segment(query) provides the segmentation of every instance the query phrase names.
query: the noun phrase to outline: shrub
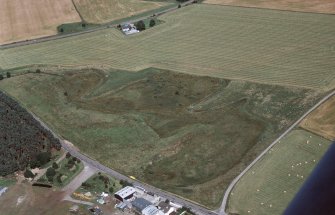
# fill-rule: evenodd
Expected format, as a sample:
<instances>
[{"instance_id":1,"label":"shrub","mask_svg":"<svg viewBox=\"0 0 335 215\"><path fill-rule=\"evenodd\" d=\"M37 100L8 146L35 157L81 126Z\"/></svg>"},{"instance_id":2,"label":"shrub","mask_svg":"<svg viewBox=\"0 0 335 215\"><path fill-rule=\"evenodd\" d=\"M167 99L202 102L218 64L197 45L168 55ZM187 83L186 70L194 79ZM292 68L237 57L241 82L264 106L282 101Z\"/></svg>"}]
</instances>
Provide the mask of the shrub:
<instances>
[{"instance_id":1,"label":"shrub","mask_svg":"<svg viewBox=\"0 0 335 215\"><path fill-rule=\"evenodd\" d=\"M24 177L27 178L34 178L34 174L28 169L26 169L26 171L24 173Z\"/></svg>"},{"instance_id":2,"label":"shrub","mask_svg":"<svg viewBox=\"0 0 335 215\"><path fill-rule=\"evenodd\" d=\"M149 25L151 27L155 26L156 23L154 19L151 19Z\"/></svg>"},{"instance_id":3,"label":"shrub","mask_svg":"<svg viewBox=\"0 0 335 215\"><path fill-rule=\"evenodd\" d=\"M49 178L50 177L54 177L56 174L56 172L54 168L50 167L51 168L48 168L46 172L46 176Z\"/></svg>"},{"instance_id":4,"label":"shrub","mask_svg":"<svg viewBox=\"0 0 335 215\"><path fill-rule=\"evenodd\" d=\"M137 30L141 31L145 30L145 25L143 21L141 20L136 23L135 24Z\"/></svg>"},{"instance_id":5,"label":"shrub","mask_svg":"<svg viewBox=\"0 0 335 215\"><path fill-rule=\"evenodd\" d=\"M71 156L71 155L68 151L66 154L66 158L70 158Z\"/></svg>"},{"instance_id":6,"label":"shrub","mask_svg":"<svg viewBox=\"0 0 335 215\"><path fill-rule=\"evenodd\" d=\"M59 167L59 165L55 162L53 162L52 166L54 169L58 169Z\"/></svg>"}]
</instances>

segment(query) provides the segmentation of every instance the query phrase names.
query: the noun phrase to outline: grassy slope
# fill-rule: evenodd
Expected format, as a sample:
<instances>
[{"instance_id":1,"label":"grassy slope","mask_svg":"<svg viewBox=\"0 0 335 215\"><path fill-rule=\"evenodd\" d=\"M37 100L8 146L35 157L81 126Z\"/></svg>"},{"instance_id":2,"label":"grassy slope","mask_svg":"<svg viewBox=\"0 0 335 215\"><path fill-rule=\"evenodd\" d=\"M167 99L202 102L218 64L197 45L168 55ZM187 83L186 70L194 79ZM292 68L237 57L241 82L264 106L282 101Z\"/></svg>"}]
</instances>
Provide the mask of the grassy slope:
<instances>
[{"instance_id":1,"label":"grassy slope","mask_svg":"<svg viewBox=\"0 0 335 215\"><path fill-rule=\"evenodd\" d=\"M335 85L334 61L335 25L335 16L254 9L248 9L233 7L219 7L211 5L192 5L161 17L165 23L135 35L125 36L115 29L110 29L65 39L5 50L0 50L0 66L4 69L33 64L88 65L102 65L114 68L135 71L152 66L187 73L234 79L240 79L273 84L280 84L329 89Z\"/></svg>"},{"instance_id":2,"label":"grassy slope","mask_svg":"<svg viewBox=\"0 0 335 215\"><path fill-rule=\"evenodd\" d=\"M303 130L295 130L290 133L267 154L241 179L233 190L230 196L228 208L229 212L242 215L247 214L267 215L270 214L281 214L285 209L300 187L309 175L316 164L320 159L330 145L330 141Z\"/></svg>"},{"instance_id":3,"label":"grassy slope","mask_svg":"<svg viewBox=\"0 0 335 215\"><path fill-rule=\"evenodd\" d=\"M316 92L312 90L265 85L205 77L200 77L168 72L152 69L136 73L121 71L72 71L65 69L64 74L60 71L47 71L55 75L37 74L30 74L13 77L2 81L0 87L22 102L24 106L38 115L57 132L78 146L81 150L105 164L125 173L136 177L158 186L195 200L211 207L218 206L225 187L259 152L313 104L319 96Z\"/></svg>"},{"instance_id":4,"label":"grassy slope","mask_svg":"<svg viewBox=\"0 0 335 215\"><path fill-rule=\"evenodd\" d=\"M300 125L302 127L312 132L320 135L326 138L331 140L335 140L335 97L332 97L332 98L308 116Z\"/></svg>"}]
</instances>

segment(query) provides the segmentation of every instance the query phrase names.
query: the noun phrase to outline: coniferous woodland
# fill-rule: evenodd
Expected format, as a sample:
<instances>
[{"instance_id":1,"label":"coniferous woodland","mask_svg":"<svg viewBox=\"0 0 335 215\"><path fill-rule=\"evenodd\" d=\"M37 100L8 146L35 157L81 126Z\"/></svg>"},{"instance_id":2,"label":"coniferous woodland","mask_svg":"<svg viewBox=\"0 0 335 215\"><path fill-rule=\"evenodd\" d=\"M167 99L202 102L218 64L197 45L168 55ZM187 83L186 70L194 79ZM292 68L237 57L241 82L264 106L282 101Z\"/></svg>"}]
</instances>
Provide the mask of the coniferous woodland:
<instances>
[{"instance_id":1,"label":"coniferous woodland","mask_svg":"<svg viewBox=\"0 0 335 215\"><path fill-rule=\"evenodd\" d=\"M42 166L50 160L51 156L51 149L60 150L61 146L58 140L36 120L23 108L14 100L0 91L0 175L3 176L10 174L18 170L24 170L28 165L32 168Z\"/></svg>"}]
</instances>

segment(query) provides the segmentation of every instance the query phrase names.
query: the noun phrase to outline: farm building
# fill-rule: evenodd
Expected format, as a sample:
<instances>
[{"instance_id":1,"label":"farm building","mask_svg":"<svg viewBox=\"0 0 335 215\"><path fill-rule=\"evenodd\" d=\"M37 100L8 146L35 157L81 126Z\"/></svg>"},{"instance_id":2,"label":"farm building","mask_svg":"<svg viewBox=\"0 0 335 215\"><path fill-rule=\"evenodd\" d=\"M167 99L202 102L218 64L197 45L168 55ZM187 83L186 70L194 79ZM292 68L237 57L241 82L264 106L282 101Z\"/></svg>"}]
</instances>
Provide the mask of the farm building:
<instances>
[{"instance_id":1,"label":"farm building","mask_svg":"<svg viewBox=\"0 0 335 215\"><path fill-rule=\"evenodd\" d=\"M158 209L162 211L164 214L165 215L170 215L171 213L176 211L176 208L172 207L169 203L164 202L160 202L158 205Z\"/></svg>"},{"instance_id":2,"label":"farm building","mask_svg":"<svg viewBox=\"0 0 335 215\"><path fill-rule=\"evenodd\" d=\"M142 211L151 204L150 202L142 198L138 198L136 199L131 203L133 208L137 213L142 214Z\"/></svg>"},{"instance_id":3,"label":"farm building","mask_svg":"<svg viewBox=\"0 0 335 215\"><path fill-rule=\"evenodd\" d=\"M136 33L140 32L136 29L136 28L134 24L130 23L125 23L127 24L122 24L121 27L122 32L127 35L133 34Z\"/></svg>"},{"instance_id":4,"label":"farm building","mask_svg":"<svg viewBox=\"0 0 335 215\"><path fill-rule=\"evenodd\" d=\"M6 192L8 188L6 187L0 187L0 196L1 196Z\"/></svg>"},{"instance_id":5,"label":"farm building","mask_svg":"<svg viewBox=\"0 0 335 215\"><path fill-rule=\"evenodd\" d=\"M121 201L123 202L125 200L131 199L136 191L136 189L132 187L128 186L120 190L114 194L115 198L116 198Z\"/></svg>"},{"instance_id":6,"label":"farm building","mask_svg":"<svg viewBox=\"0 0 335 215\"><path fill-rule=\"evenodd\" d=\"M156 208L155 206L151 205L150 205L143 210L142 211L142 215L164 215L164 213Z\"/></svg>"}]
</instances>

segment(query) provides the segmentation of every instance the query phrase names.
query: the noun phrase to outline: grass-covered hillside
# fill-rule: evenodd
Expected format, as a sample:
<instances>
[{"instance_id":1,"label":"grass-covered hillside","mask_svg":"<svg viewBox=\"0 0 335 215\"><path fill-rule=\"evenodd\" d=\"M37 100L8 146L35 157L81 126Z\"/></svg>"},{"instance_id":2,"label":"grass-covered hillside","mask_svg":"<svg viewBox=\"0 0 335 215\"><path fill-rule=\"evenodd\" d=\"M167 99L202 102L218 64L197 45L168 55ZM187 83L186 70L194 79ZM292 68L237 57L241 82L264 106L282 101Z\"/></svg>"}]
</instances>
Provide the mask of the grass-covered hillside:
<instances>
[{"instance_id":1,"label":"grass-covered hillside","mask_svg":"<svg viewBox=\"0 0 335 215\"><path fill-rule=\"evenodd\" d=\"M259 84L209 77L195 76L156 69L147 69L136 73L118 70L76 69L52 68L41 68L42 72L20 75L12 70L13 77L1 81L0 88L16 98L26 107L38 115L55 131L78 146L82 152L119 171L136 177L149 183L176 193L211 207L218 206L226 187L235 176L249 163L273 140L294 121L298 118L321 97L315 90Z\"/></svg>"}]
</instances>

